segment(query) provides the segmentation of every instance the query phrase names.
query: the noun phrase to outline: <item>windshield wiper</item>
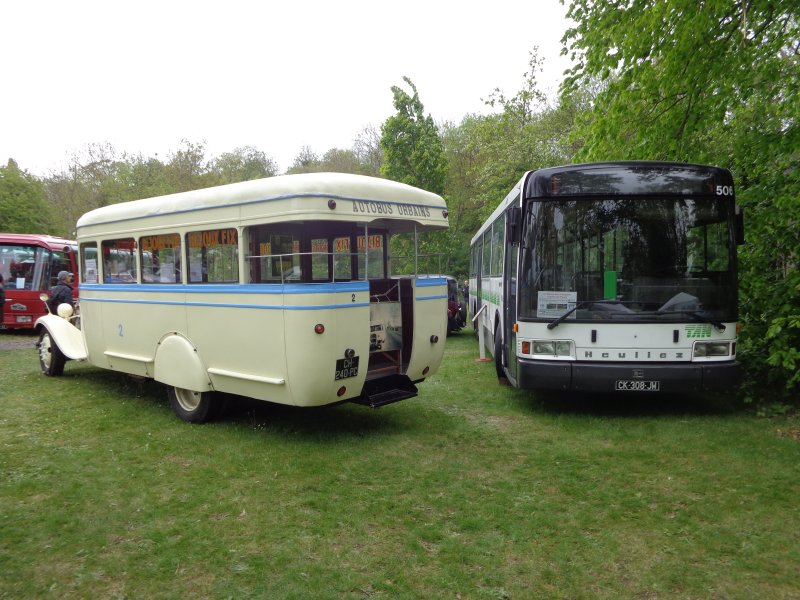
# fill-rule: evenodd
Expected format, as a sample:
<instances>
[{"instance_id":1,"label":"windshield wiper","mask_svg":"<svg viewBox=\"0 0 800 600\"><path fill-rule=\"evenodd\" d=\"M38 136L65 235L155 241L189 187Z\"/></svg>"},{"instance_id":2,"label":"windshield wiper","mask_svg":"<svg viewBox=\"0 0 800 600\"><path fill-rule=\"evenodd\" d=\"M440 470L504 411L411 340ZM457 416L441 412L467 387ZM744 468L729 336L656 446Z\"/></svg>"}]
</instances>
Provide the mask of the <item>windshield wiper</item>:
<instances>
[{"instance_id":1,"label":"windshield wiper","mask_svg":"<svg viewBox=\"0 0 800 600\"><path fill-rule=\"evenodd\" d=\"M657 311L653 314L657 315L676 314L685 314L700 322L707 323L715 327L718 331L723 332L726 330L726 326L721 322L705 314L701 311L693 310L672 310L670 311Z\"/></svg>"},{"instance_id":2,"label":"windshield wiper","mask_svg":"<svg viewBox=\"0 0 800 600\"><path fill-rule=\"evenodd\" d=\"M620 304L619 300L612 300L603 299L599 300L586 300L577 302L573 307L548 324L547 328L552 330L556 327L577 310L587 305L600 304Z\"/></svg>"}]
</instances>

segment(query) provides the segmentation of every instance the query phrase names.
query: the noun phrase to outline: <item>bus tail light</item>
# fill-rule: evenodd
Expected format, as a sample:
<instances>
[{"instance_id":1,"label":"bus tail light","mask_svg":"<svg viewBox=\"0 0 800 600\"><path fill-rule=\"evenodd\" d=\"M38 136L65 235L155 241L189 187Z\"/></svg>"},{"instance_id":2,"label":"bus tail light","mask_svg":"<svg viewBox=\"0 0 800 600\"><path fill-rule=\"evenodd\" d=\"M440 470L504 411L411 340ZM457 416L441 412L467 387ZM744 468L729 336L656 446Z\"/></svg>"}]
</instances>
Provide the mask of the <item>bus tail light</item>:
<instances>
[{"instance_id":1,"label":"bus tail light","mask_svg":"<svg viewBox=\"0 0 800 600\"><path fill-rule=\"evenodd\" d=\"M341 386L337 391L337 395L338 397L342 397L346 392L346 388L345 386Z\"/></svg>"},{"instance_id":2,"label":"bus tail light","mask_svg":"<svg viewBox=\"0 0 800 600\"><path fill-rule=\"evenodd\" d=\"M325 329L324 325L320 323L321 324L316 324L314 328L315 333L320 334L324 333Z\"/></svg>"}]
</instances>

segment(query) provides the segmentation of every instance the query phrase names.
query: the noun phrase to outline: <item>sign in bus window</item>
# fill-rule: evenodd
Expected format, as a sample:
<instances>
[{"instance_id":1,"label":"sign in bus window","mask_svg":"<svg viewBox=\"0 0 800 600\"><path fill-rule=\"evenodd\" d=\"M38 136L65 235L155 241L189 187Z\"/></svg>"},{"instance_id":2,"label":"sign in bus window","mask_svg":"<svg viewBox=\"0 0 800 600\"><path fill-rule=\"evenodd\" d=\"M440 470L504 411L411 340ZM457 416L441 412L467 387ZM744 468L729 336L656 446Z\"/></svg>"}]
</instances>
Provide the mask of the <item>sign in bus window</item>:
<instances>
[{"instance_id":1,"label":"sign in bus window","mask_svg":"<svg viewBox=\"0 0 800 600\"><path fill-rule=\"evenodd\" d=\"M334 280L352 279L352 267L350 247L350 236L346 237L338 237L333 239L334 269Z\"/></svg>"},{"instance_id":2,"label":"sign in bus window","mask_svg":"<svg viewBox=\"0 0 800 600\"><path fill-rule=\"evenodd\" d=\"M329 246L327 238L320 238L316 239L311 239L312 265L312 279L317 281L329 279L329 264L328 260Z\"/></svg>"},{"instance_id":3,"label":"sign in bus window","mask_svg":"<svg viewBox=\"0 0 800 600\"><path fill-rule=\"evenodd\" d=\"M95 284L99 282L98 271L98 255L96 242L81 244L81 249L80 253L82 266L81 271L82 279L82 283L88 283Z\"/></svg>"},{"instance_id":4,"label":"sign in bus window","mask_svg":"<svg viewBox=\"0 0 800 600\"><path fill-rule=\"evenodd\" d=\"M103 259L103 279L105 283L116 283L127 284L136 283L135 254L135 240L132 238L123 238L125 239L107 240L103 241L101 246Z\"/></svg>"},{"instance_id":5,"label":"sign in bus window","mask_svg":"<svg viewBox=\"0 0 800 600\"><path fill-rule=\"evenodd\" d=\"M238 234L236 229L228 228L191 232L187 234L186 239L188 252L189 274L189 283L237 283L239 279L238 252Z\"/></svg>"},{"instance_id":6,"label":"sign in bus window","mask_svg":"<svg viewBox=\"0 0 800 600\"><path fill-rule=\"evenodd\" d=\"M358 251L358 264L359 276L363 276L365 271L365 259L367 263L367 278L384 278L384 236L381 234L370 234L368 245L365 243L365 239L363 235L357 237Z\"/></svg>"},{"instance_id":7,"label":"sign in bus window","mask_svg":"<svg viewBox=\"0 0 800 600\"><path fill-rule=\"evenodd\" d=\"M181 247L180 234L163 234L161 235L145 236L140 239L140 259L142 267L142 283L181 283L180 265Z\"/></svg>"}]
</instances>

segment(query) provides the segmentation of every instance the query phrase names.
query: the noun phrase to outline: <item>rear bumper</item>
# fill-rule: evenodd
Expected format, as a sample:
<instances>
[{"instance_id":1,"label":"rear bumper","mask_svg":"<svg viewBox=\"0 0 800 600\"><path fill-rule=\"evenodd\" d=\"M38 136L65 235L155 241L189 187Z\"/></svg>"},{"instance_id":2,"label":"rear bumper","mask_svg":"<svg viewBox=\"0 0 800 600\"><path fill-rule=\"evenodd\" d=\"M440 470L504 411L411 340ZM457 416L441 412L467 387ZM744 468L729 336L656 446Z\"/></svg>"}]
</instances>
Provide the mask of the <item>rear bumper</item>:
<instances>
[{"instance_id":1,"label":"rear bumper","mask_svg":"<svg viewBox=\"0 0 800 600\"><path fill-rule=\"evenodd\" d=\"M616 381L659 381L659 393L703 392L731 391L737 387L741 380L741 368L738 362L652 364L654 363L623 363L561 362L518 359L518 386L523 389L599 392L616 392Z\"/></svg>"}]
</instances>

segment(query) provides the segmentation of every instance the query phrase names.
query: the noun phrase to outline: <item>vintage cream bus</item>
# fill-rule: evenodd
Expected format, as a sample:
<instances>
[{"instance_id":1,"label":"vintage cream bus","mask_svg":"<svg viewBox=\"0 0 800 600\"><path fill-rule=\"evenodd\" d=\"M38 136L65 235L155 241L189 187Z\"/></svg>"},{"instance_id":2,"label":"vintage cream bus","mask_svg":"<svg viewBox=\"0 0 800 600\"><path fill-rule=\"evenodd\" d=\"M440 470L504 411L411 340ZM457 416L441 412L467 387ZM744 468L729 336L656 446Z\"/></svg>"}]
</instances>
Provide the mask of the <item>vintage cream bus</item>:
<instances>
[{"instance_id":1,"label":"vintage cream bus","mask_svg":"<svg viewBox=\"0 0 800 600\"><path fill-rule=\"evenodd\" d=\"M275 177L101 207L82 216L76 225L80 259L80 318L62 304L57 314L38 319L40 365L45 375L61 375L66 360L86 360L94 365L166 383L170 399L178 418L199 423L218 417L223 402L216 391L296 406L314 406L349 401L378 406L417 395L415 385L436 372L442 359L446 334L447 285L443 277L390 276L389 238L400 233L416 243L421 232L447 228L447 208L441 196L390 180L335 173L318 173ZM375 332L380 332L381 344L375 344Z\"/></svg>"}]
</instances>

